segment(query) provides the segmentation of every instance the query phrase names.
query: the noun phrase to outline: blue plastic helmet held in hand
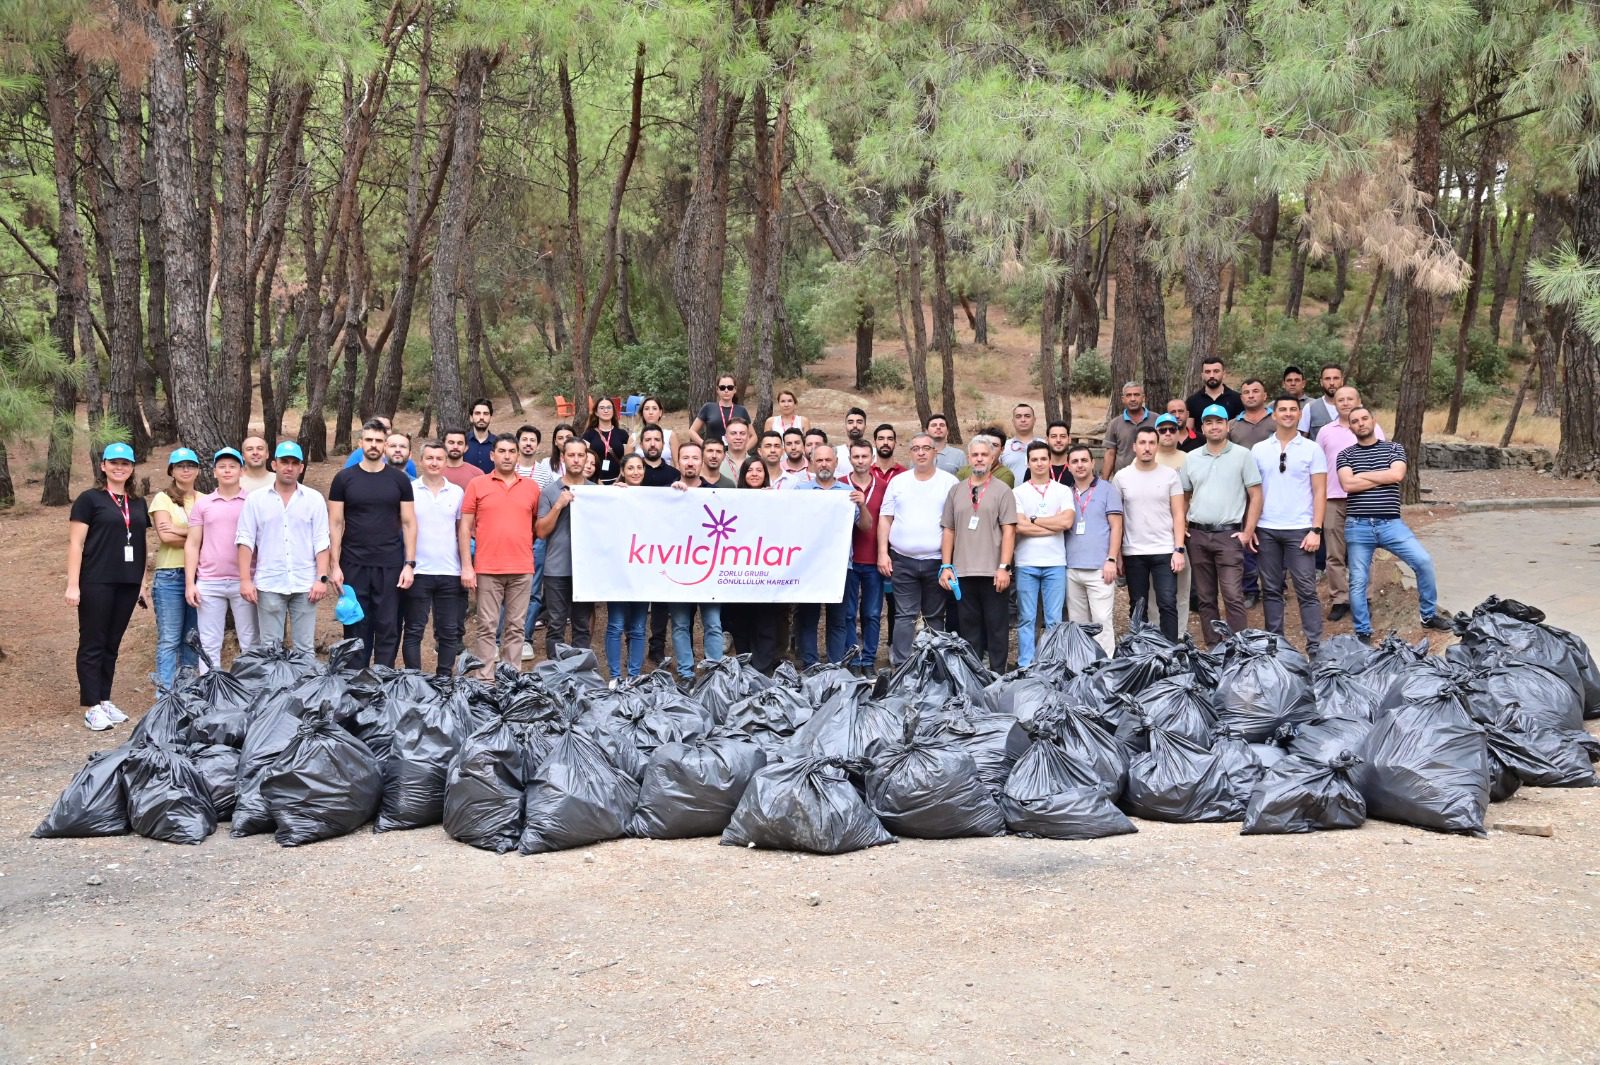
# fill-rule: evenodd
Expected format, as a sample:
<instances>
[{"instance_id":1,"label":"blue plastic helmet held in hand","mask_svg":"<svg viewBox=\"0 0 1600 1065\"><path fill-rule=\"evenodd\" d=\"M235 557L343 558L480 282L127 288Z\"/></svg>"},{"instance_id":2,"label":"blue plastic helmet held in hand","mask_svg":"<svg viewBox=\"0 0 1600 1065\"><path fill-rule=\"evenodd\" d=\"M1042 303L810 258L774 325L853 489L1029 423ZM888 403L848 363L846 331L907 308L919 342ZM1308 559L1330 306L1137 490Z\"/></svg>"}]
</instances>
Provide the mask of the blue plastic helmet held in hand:
<instances>
[{"instance_id":1,"label":"blue plastic helmet held in hand","mask_svg":"<svg viewBox=\"0 0 1600 1065\"><path fill-rule=\"evenodd\" d=\"M336 618L340 623L348 626L360 623L364 617L364 611L352 587L346 584L335 607Z\"/></svg>"}]
</instances>

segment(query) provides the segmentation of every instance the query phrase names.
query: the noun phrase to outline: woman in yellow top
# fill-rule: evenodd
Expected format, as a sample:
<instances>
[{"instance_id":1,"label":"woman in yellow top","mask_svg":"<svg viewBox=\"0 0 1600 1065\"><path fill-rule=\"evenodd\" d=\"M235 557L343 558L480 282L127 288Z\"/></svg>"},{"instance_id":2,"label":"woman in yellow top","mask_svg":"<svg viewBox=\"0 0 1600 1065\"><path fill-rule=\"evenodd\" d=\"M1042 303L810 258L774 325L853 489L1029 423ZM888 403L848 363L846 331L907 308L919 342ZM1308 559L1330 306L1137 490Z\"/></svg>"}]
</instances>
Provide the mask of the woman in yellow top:
<instances>
[{"instance_id":1,"label":"woman in yellow top","mask_svg":"<svg viewBox=\"0 0 1600 1065\"><path fill-rule=\"evenodd\" d=\"M189 529L188 516L197 501L195 485L200 469L199 457L192 449L179 447L171 453L167 469L171 480L169 487L151 499L148 509L159 539L152 593L157 622L156 670L158 683L163 687L170 687L179 664L195 668L199 659L189 643L190 634L197 631L197 611L185 599L185 545Z\"/></svg>"}]
</instances>

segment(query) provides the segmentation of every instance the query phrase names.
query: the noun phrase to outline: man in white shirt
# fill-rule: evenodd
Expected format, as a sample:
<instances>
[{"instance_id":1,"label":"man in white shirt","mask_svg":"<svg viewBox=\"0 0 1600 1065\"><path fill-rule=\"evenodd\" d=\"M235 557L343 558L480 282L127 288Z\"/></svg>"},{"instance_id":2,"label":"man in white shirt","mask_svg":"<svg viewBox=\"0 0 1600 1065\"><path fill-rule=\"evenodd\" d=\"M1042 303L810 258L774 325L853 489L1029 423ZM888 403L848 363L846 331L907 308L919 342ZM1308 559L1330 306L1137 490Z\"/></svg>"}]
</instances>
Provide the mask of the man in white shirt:
<instances>
[{"instance_id":1,"label":"man in white shirt","mask_svg":"<svg viewBox=\"0 0 1600 1065\"><path fill-rule=\"evenodd\" d=\"M1320 447L1300 433L1301 414L1299 400L1285 392L1275 403L1273 417L1276 427L1275 435L1250 449L1261 478L1263 505L1257 524L1257 570L1263 597L1266 630L1283 636L1285 570L1293 580L1308 655L1314 656L1319 648L1323 629L1321 608L1316 589L1315 557L1321 542L1326 501L1327 460Z\"/></svg>"},{"instance_id":2,"label":"man in white shirt","mask_svg":"<svg viewBox=\"0 0 1600 1065\"><path fill-rule=\"evenodd\" d=\"M416 525L416 568L412 586L404 593L402 655L405 668L420 669L423 631L432 615L437 655L436 674L449 676L462 647L468 597L460 579L461 570L457 531L465 491L444 477L447 453L442 443L428 441L421 446L422 475L413 482Z\"/></svg>"},{"instance_id":3,"label":"man in white shirt","mask_svg":"<svg viewBox=\"0 0 1600 1065\"><path fill-rule=\"evenodd\" d=\"M1028 476L1027 452L1030 444L1040 439L1035 433L1036 415L1030 404L1020 403L1014 407L1012 415L1013 431L1012 437L1004 445L1001 457L1002 464L1012 473L1014 483L1020 485Z\"/></svg>"},{"instance_id":4,"label":"man in white shirt","mask_svg":"<svg viewBox=\"0 0 1600 1065\"><path fill-rule=\"evenodd\" d=\"M518 459L514 468L517 475L524 478L534 478L539 459L539 454L542 438L540 431L532 424L525 424L518 429L515 437L518 451Z\"/></svg>"},{"instance_id":5,"label":"man in white shirt","mask_svg":"<svg viewBox=\"0 0 1600 1065\"><path fill-rule=\"evenodd\" d=\"M1186 565L1185 529L1186 513L1184 489L1178 472L1156 463L1157 435L1153 427L1139 426L1133 436L1134 461L1116 473L1112 480L1120 494L1124 520L1120 570L1126 577L1130 603L1129 618L1143 618L1153 584L1163 634L1169 639L1177 640L1176 576Z\"/></svg>"},{"instance_id":6,"label":"man in white shirt","mask_svg":"<svg viewBox=\"0 0 1600 1065\"><path fill-rule=\"evenodd\" d=\"M909 657L918 617L933 628L944 629L949 595L939 582L942 541L941 520L946 499L957 478L935 466L935 442L926 431L913 437L909 445L913 468L889 480L878 520L878 570L892 582L895 611L890 650L891 666L897 666Z\"/></svg>"},{"instance_id":7,"label":"man in white shirt","mask_svg":"<svg viewBox=\"0 0 1600 1065\"><path fill-rule=\"evenodd\" d=\"M328 592L330 535L326 501L322 495L298 482L304 468L303 452L296 442L280 442L274 455L274 482L270 487L248 495L235 538L239 549L240 595L257 608L258 629L263 645L283 643L287 618L294 650L307 654L315 654L316 605Z\"/></svg>"},{"instance_id":8,"label":"man in white shirt","mask_svg":"<svg viewBox=\"0 0 1600 1065\"><path fill-rule=\"evenodd\" d=\"M1045 629L1062 622L1066 591L1066 552L1064 536L1075 524L1072 490L1052 477L1052 450L1047 442L1034 442L1027 452L1029 476L1014 492L1017 516L1014 562L1019 611L1018 646L1018 668L1030 666L1035 654L1039 597L1044 599L1043 622Z\"/></svg>"},{"instance_id":9,"label":"man in white shirt","mask_svg":"<svg viewBox=\"0 0 1600 1065\"><path fill-rule=\"evenodd\" d=\"M263 437L252 435L243 441L241 448L244 464L240 479L240 488L246 495L261 488L271 486L275 479L273 471L268 468L269 445Z\"/></svg>"}]
</instances>

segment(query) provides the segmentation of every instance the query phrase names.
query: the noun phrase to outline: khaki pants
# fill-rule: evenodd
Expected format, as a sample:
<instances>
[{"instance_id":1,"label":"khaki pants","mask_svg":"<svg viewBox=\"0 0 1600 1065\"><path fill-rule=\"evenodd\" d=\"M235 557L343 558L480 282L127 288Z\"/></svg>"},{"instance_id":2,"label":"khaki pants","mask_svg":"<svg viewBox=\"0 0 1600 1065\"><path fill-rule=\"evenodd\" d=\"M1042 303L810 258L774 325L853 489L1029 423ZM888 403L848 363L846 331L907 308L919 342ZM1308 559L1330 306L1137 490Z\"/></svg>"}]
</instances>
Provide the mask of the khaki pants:
<instances>
[{"instance_id":1,"label":"khaki pants","mask_svg":"<svg viewBox=\"0 0 1600 1065\"><path fill-rule=\"evenodd\" d=\"M506 613L502 645L504 652L501 656L505 662L521 670L521 651L525 638L523 630L532 586L532 574L479 574L477 578L477 593L475 614L474 653L484 664L484 679L492 679L497 655L495 635L502 607Z\"/></svg>"},{"instance_id":2,"label":"khaki pants","mask_svg":"<svg viewBox=\"0 0 1600 1065\"><path fill-rule=\"evenodd\" d=\"M1113 623L1116 589L1116 583L1107 584L1102 578L1101 569L1067 569L1067 620L1081 624L1098 624L1102 628L1094 638L1110 657L1115 651L1115 637Z\"/></svg>"},{"instance_id":3,"label":"khaki pants","mask_svg":"<svg viewBox=\"0 0 1600 1065\"><path fill-rule=\"evenodd\" d=\"M1349 605L1349 579L1346 561L1347 556L1345 526L1347 498L1329 498L1326 502L1323 539L1326 549L1326 572L1330 593L1330 606Z\"/></svg>"}]
</instances>

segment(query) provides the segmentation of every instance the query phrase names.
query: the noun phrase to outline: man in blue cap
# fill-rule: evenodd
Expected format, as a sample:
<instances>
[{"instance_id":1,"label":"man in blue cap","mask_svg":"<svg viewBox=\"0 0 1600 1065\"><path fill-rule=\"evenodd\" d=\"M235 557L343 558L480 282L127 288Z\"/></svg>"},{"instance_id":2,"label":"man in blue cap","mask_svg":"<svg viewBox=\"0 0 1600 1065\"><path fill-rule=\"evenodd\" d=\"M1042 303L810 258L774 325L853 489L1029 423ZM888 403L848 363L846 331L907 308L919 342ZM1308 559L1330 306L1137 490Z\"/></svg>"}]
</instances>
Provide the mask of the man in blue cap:
<instances>
[{"instance_id":1,"label":"man in blue cap","mask_svg":"<svg viewBox=\"0 0 1600 1065\"><path fill-rule=\"evenodd\" d=\"M1215 647L1222 639L1212 626L1219 619L1218 590L1229 627L1238 632L1247 626L1242 585L1244 551L1255 549L1255 528L1262 509L1261 477L1249 449L1229 440L1230 421L1227 410L1218 403L1203 409L1201 423L1207 446L1190 453L1179 473L1184 490L1188 494L1187 521L1189 560L1194 569L1193 585L1197 592L1204 639L1209 647Z\"/></svg>"},{"instance_id":2,"label":"man in blue cap","mask_svg":"<svg viewBox=\"0 0 1600 1065\"><path fill-rule=\"evenodd\" d=\"M263 644L282 644L288 620L294 650L307 654L315 653L316 604L330 592L328 505L320 493L299 483L304 467L303 453L297 442L287 441L278 444L274 456L274 482L269 488L250 493L240 517L237 535L241 597L256 606L258 627Z\"/></svg>"}]
</instances>

